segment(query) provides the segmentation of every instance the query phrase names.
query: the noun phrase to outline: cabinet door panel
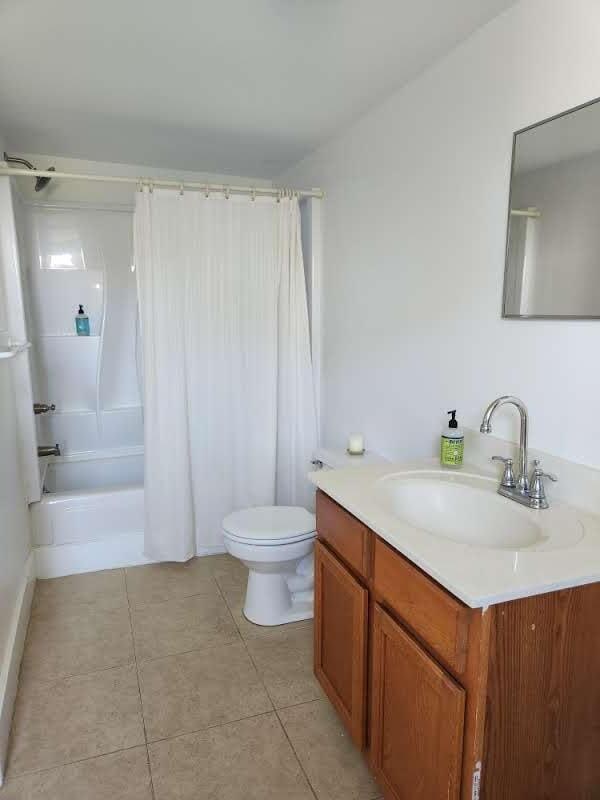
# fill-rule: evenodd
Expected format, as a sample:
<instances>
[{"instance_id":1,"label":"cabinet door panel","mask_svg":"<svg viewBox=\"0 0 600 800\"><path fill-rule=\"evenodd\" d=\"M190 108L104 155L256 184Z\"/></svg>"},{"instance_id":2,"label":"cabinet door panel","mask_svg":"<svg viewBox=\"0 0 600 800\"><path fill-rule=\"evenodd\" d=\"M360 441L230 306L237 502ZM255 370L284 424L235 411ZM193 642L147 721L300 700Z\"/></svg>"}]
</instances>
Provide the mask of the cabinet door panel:
<instances>
[{"instance_id":1,"label":"cabinet door panel","mask_svg":"<svg viewBox=\"0 0 600 800\"><path fill-rule=\"evenodd\" d=\"M368 593L339 561L319 542L315 543L315 674L327 695L337 710L357 746L362 749L365 745L366 682Z\"/></svg>"},{"instance_id":2,"label":"cabinet door panel","mask_svg":"<svg viewBox=\"0 0 600 800\"><path fill-rule=\"evenodd\" d=\"M386 796L398 800L459 800L465 700L465 692L417 643L414 639L379 606L375 604L373 629L371 735L371 759L376 777L386 791Z\"/></svg>"}]
</instances>

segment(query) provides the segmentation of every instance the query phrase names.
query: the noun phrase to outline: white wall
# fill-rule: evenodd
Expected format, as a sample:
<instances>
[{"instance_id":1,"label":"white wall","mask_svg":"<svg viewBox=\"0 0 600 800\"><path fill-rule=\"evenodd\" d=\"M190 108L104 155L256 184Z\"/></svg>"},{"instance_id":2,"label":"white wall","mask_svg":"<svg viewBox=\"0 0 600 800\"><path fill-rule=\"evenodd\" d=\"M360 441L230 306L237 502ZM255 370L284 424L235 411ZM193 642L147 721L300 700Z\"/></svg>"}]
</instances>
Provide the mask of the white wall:
<instances>
[{"instance_id":1,"label":"white wall","mask_svg":"<svg viewBox=\"0 0 600 800\"><path fill-rule=\"evenodd\" d=\"M0 783L2 778L8 731L16 685L16 671L22 643L23 623L19 629L18 624L26 588L31 579L26 570L31 551L29 521L22 474L20 452L17 436L17 422L14 377L14 360L0 360ZM7 211L5 201L10 195L7 178L1 179L4 183L0 197L0 238L14 230L14 221ZM5 344L9 336L5 288L3 275L5 263L0 263L0 341ZM24 612L24 625L26 623L28 608ZM0 245L0 260L4 248Z\"/></svg>"},{"instance_id":2,"label":"white wall","mask_svg":"<svg viewBox=\"0 0 600 800\"><path fill-rule=\"evenodd\" d=\"M319 185L325 189L324 328L324 443L338 446L350 430L365 430L368 446L394 458L425 454L435 450L446 409L458 408L461 423L478 428L484 406L501 393L521 395L531 410L531 445L579 462L600 465L600 370L596 369L600 342L599 322L509 321L500 317L512 131L600 95L600 5L594 0L524 0L480 30L450 54L347 130L280 178L289 185ZM500 412L496 433L517 438L517 416L509 409Z\"/></svg>"}]
</instances>

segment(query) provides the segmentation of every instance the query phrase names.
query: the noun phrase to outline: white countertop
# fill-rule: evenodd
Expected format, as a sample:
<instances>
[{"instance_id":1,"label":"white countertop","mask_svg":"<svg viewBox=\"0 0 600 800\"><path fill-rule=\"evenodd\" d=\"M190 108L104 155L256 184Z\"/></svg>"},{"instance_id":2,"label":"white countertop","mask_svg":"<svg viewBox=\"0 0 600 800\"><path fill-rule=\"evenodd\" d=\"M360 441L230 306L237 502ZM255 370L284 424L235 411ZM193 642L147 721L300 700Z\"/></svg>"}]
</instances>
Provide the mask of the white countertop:
<instances>
[{"instance_id":1,"label":"white countertop","mask_svg":"<svg viewBox=\"0 0 600 800\"><path fill-rule=\"evenodd\" d=\"M381 499L380 479L398 473L429 472L440 469L437 461L432 459L402 464L380 464L311 472L309 477L312 482L430 576L470 607L479 608L510 600L600 581L600 516L556 501L548 510L535 511L522 507L523 512L548 525L560 526L561 519L575 519L583 534L576 543L565 547L549 548L532 546L517 550L485 548L477 545L458 543L412 526L391 511ZM497 481L476 467L465 465L458 474L461 479L490 479L489 491L495 493ZM505 502L516 505L511 499L499 498Z\"/></svg>"}]
</instances>

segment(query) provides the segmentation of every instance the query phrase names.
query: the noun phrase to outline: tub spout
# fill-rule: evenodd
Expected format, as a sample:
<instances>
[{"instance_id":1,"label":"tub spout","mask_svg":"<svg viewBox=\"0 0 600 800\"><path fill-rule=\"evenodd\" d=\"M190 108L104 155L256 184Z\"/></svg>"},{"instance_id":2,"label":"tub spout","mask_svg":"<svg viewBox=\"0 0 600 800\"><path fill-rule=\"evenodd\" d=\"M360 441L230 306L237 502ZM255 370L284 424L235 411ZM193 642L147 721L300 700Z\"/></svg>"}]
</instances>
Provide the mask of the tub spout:
<instances>
[{"instance_id":1,"label":"tub spout","mask_svg":"<svg viewBox=\"0 0 600 800\"><path fill-rule=\"evenodd\" d=\"M61 454L59 444L56 444L52 446L38 446L37 453L39 458L50 456L60 456Z\"/></svg>"}]
</instances>

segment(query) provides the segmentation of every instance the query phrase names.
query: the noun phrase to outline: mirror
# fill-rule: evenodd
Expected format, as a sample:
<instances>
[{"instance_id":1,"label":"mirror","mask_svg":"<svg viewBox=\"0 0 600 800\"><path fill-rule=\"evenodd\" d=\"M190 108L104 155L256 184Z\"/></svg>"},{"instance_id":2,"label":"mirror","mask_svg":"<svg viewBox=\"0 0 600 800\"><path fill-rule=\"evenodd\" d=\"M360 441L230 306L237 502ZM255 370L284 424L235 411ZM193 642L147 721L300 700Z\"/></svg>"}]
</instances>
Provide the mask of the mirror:
<instances>
[{"instance_id":1,"label":"mirror","mask_svg":"<svg viewBox=\"0 0 600 800\"><path fill-rule=\"evenodd\" d=\"M514 134L503 303L503 317L524 318L600 318L600 102L596 100Z\"/></svg>"}]
</instances>

